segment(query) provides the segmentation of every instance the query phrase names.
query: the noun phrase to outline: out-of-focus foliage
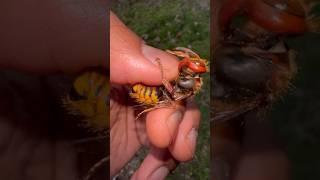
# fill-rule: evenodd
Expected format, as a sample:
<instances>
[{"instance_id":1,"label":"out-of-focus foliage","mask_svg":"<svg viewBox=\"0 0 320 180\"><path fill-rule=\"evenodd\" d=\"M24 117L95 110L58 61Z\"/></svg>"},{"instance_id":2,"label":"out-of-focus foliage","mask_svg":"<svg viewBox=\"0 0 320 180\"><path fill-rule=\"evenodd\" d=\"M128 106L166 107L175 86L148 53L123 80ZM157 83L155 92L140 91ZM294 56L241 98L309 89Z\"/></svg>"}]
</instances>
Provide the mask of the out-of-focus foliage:
<instances>
[{"instance_id":1,"label":"out-of-focus foliage","mask_svg":"<svg viewBox=\"0 0 320 180\"><path fill-rule=\"evenodd\" d=\"M170 49L179 46L191 48L206 58L209 56L209 44L210 40L209 33L209 1L207 0L194 1L188 0L158 0L160 1L152 0L131 0L127 1L119 1L115 3L112 10L120 17L122 21L144 39L150 45L163 49Z\"/></svg>"}]
</instances>

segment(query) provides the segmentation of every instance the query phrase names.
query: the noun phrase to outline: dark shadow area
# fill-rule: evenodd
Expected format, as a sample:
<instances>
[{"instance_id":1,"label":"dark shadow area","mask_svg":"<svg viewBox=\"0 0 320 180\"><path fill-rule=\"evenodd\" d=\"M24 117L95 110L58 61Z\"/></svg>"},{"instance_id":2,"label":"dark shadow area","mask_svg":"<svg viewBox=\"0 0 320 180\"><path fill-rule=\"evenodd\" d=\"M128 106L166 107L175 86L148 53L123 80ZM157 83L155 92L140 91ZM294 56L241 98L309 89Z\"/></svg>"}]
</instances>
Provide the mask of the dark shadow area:
<instances>
[{"instance_id":1,"label":"dark shadow area","mask_svg":"<svg viewBox=\"0 0 320 180\"><path fill-rule=\"evenodd\" d=\"M296 62L298 67L298 72L288 94L272 107L272 112L269 118L272 123L277 135L279 139L286 148L291 165L291 179L296 180L304 179L305 180L320 179L320 164L319 160L320 140L320 135L319 131L320 127L320 110L320 83L318 82L320 62L319 63L320 55L319 47L320 41L320 35L310 33L300 37L288 39L288 45L297 51L297 58Z\"/></svg>"},{"instance_id":2,"label":"dark shadow area","mask_svg":"<svg viewBox=\"0 0 320 180\"><path fill-rule=\"evenodd\" d=\"M80 125L80 117L76 116L71 116L64 108L62 102L62 98L68 94L72 85L73 77L53 75L55 76L38 76L22 73L10 71L0 71L0 127L0 179L13 180L52 180L78 180L85 176L91 166L109 153L106 150L108 139L97 134L88 132L88 129ZM94 175L91 179L94 180L107 179L109 176L107 170L110 167L103 166Z\"/></svg>"}]
</instances>

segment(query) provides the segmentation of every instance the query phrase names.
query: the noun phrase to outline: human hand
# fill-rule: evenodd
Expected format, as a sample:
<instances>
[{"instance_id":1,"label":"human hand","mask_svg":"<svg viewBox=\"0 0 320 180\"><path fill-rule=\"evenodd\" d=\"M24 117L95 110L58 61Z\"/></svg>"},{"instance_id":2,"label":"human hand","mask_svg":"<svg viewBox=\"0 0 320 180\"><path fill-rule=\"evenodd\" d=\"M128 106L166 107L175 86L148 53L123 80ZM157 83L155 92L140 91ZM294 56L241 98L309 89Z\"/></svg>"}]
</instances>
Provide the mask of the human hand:
<instances>
[{"instance_id":1,"label":"human hand","mask_svg":"<svg viewBox=\"0 0 320 180\"><path fill-rule=\"evenodd\" d=\"M155 60L156 58L160 59L163 66L165 79L174 80L178 74L178 62L175 57L165 52L147 45L136 35L131 31L117 18L115 14L111 13L110 16L110 79L112 86L110 93L110 123L111 133L110 156L111 176L113 176L130 160L142 145L148 145L152 148L139 168L132 177L132 179L164 179L168 174L176 165L177 161L186 161L192 159L195 149L197 133L200 119L200 112L193 103L189 101L185 106L179 106L172 108L167 108L157 109L148 113L145 121L135 119L134 111L133 107L128 105L128 93L124 87L126 85L140 83L152 86L157 86L162 85L161 75L159 67Z\"/></svg>"}]
</instances>

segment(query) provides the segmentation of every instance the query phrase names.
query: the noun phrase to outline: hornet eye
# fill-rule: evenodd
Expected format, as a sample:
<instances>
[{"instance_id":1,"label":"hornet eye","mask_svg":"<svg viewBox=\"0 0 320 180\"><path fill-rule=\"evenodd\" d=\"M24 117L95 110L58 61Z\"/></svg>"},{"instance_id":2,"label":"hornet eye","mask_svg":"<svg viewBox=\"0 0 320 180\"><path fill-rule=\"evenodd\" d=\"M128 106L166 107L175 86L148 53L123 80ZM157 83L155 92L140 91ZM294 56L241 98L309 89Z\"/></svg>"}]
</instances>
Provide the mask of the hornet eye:
<instances>
[{"instance_id":1,"label":"hornet eye","mask_svg":"<svg viewBox=\"0 0 320 180\"><path fill-rule=\"evenodd\" d=\"M195 82L193 78L189 79L184 78L182 79L178 79L178 85L183 88L186 89L192 89L194 86Z\"/></svg>"}]
</instances>

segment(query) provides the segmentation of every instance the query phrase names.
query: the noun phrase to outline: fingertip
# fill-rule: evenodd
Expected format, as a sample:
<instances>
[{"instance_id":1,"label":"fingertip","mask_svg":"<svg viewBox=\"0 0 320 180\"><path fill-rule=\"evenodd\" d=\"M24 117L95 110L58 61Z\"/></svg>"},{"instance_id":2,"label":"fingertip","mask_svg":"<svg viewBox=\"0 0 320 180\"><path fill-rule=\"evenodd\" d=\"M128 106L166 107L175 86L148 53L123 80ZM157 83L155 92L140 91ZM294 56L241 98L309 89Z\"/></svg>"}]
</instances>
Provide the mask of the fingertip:
<instances>
[{"instance_id":1,"label":"fingertip","mask_svg":"<svg viewBox=\"0 0 320 180\"><path fill-rule=\"evenodd\" d=\"M176 134L176 131L180 123L183 116L182 111L177 109L171 108L164 108L162 109L158 109L150 112L147 117L146 124L147 133L150 141L155 147L161 148L165 148L169 146L173 140Z\"/></svg>"},{"instance_id":2,"label":"fingertip","mask_svg":"<svg viewBox=\"0 0 320 180\"><path fill-rule=\"evenodd\" d=\"M164 51L150 46L145 44L143 40L121 22L121 21L115 14L111 13L110 18L110 78L111 82L122 84L128 84L143 83L149 85L162 85L162 80L160 67L156 60L159 59L163 68L164 76L167 80L174 80L178 75L178 59L174 56Z\"/></svg>"},{"instance_id":3,"label":"fingertip","mask_svg":"<svg viewBox=\"0 0 320 180\"><path fill-rule=\"evenodd\" d=\"M142 163L138 169L131 178L131 180L156 180L165 179L165 177L169 174L170 170L174 169L176 166L176 162L172 157L168 151L169 150L165 149L151 148L151 150Z\"/></svg>"},{"instance_id":4,"label":"fingertip","mask_svg":"<svg viewBox=\"0 0 320 180\"><path fill-rule=\"evenodd\" d=\"M162 85L162 77L169 81L175 80L178 75L178 62L177 58L173 56L162 50L152 47L141 42L141 46L140 49L132 49L127 51L123 49L119 51L112 50L111 55L111 69L110 71L111 81L116 82L123 84L132 84L141 83L152 86ZM161 71L161 67L163 72L163 77ZM160 64L156 61L159 60Z\"/></svg>"},{"instance_id":5,"label":"fingertip","mask_svg":"<svg viewBox=\"0 0 320 180\"><path fill-rule=\"evenodd\" d=\"M196 146L196 142L198 134L198 128L200 120L200 112L193 104L188 106L183 119L178 128L176 138L175 138L173 143L169 146L169 150L172 154L174 158L178 160L183 162L188 161L192 159L194 155Z\"/></svg>"},{"instance_id":6,"label":"fingertip","mask_svg":"<svg viewBox=\"0 0 320 180\"><path fill-rule=\"evenodd\" d=\"M178 75L178 59L174 56L164 51L150 46L146 44L142 44L142 48L141 48L143 56L149 61L153 63L154 67L158 70L154 71L153 69L145 69L148 70L150 74L151 73L157 73L150 79L151 76L147 76L146 79L146 83L157 83L153 85L158 85L162 83L161 70L160 68L162 68L164 75L163 73L164 78L170 81L175 79ZM161 65L157 62L157 58L161 64ZM147 81L152 80L149 82Z\"/></svg>"}]
</instances>

